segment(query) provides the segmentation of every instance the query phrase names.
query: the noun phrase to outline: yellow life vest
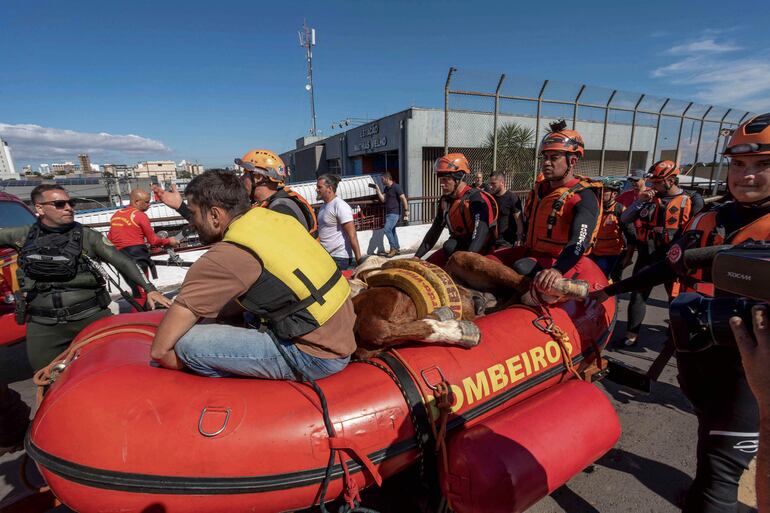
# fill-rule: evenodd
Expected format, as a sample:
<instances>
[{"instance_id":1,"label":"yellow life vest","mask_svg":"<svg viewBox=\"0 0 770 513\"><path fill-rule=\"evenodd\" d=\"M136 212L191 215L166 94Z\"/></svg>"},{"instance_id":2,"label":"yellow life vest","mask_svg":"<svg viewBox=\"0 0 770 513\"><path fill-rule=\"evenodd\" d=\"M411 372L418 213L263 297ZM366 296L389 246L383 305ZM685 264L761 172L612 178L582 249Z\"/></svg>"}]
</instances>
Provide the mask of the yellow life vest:
<instances>
[{"instance_id":1,"label":"yellow life vest","mask_svg":"<svg viewBox=\"0 0 770 513\"><path fill-rule=\"evenodd\" d=\"M263 208L253 208L229 225L223 240L241 247L255 255L263 266L263 272L251 288L239 298L240 305L266 321L269 328L280 338L289 339L306 334L327 322L345 302L350 293L349 285L326 250L292 217Z\"/></svg>"}]
</instances>

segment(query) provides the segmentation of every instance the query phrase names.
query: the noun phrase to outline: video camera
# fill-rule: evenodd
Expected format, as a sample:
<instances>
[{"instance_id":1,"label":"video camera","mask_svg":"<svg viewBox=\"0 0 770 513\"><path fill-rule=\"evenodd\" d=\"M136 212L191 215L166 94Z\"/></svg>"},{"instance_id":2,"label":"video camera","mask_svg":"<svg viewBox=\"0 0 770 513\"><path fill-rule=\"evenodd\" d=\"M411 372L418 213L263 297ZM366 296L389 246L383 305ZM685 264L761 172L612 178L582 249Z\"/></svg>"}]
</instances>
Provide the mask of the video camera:
<instances>
[{"instance_id":1,"label":"video camera","mask_svg":"<svg viewBox=\"0 0 770 513\"><path fill-rule=\"evenodd\" d=\"M737 246L721 246L684 251L683 258L688 269L704 267L711 261L712 282L718 291L729 294L711 298L695 293L682 293L670 304L670 323L672 335L678 352L698 352L713 346L735 346L736 342L729 324L729 319L734 316L740 316L747 325L752 325L751 310L754 305L770 302L770 241L748 241Z\"/></svg>"}]
</instances>

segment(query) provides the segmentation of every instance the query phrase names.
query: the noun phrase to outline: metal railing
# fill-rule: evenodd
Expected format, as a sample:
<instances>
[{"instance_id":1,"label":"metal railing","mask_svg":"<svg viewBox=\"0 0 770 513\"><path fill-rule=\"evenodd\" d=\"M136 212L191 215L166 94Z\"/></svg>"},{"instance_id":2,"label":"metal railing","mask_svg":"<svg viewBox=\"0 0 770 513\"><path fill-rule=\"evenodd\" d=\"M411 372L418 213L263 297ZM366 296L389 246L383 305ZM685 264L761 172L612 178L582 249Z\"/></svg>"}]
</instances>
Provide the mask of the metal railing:
<instances>
[{"instance_id":1,"label":"metal railing","mask_svg":"<svg viewBox=\"0 0 770 513\"><path fill-rule=\"evenodd\" d=\"M444 88L444 153L460 151L466 154L474 171L481 171L486 178L494 170L506 171L512 189L529 189L539 169L537 146L552 121L564 118L570 128L579 130L586 141L586 156L578 164L578 172L587 175L626 175L636 168L645 169L656 160L669 159L680 163L684 169L691 169L691 175L714 181L722 144L733 128L748 118L752 113L738 109L721 107L581 84L535 79L507 74L461 71L453 67L448 72ZM529 134L514 133L513 126L526 129Z\"/></svg>"}]
</instances>

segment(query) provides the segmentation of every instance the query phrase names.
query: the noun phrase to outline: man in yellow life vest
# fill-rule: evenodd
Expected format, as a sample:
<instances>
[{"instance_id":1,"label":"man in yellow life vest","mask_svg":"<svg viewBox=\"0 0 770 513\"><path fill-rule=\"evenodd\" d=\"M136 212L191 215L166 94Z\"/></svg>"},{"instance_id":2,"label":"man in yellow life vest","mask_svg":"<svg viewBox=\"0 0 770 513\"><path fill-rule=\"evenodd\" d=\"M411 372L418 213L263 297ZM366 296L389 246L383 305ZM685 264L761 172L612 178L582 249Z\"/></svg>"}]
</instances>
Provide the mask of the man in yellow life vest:
<instances>
[{"instance_id":1,"label":"man in yellow life vest","mask_svg":"<svg viewBox=\"0 0 770 513\"><path fill-rule=\"evenodd\" d=\"M542 180L536 183L527 200L524 209L524 218L526 235L524 248L528 257L547 257L555 260L546 270L538 264L533 267L522 259L513 265L514 269L524 275L534 275L534 284L541 291L548 290L576 265L582 256L589 254L596 237L601 213L601 183L591 181L575 173L576 164L585 152L583 139L577 131L567 129L564 121L551 124L551 129L542 140L540 147Z\"/></svg>"},{"instance_id":2,"label":"man in yellow life vest","mask_svg":"<svg viewBox=\"0 0 770 513\"><path fill-rule=\"evenodd\" d=\"M353 331L355 317L348 284L327 252L302 226L290 217L264 208L251 208L248 195L236 174L224 171L208 171L192 179L185 192L193 223L203 242L213 245L188 271L178 296L159 326L151 350L151 357L164 367L175 369L187 368L198 374L217 377L237 375L273 379L318 379L343 370L356 347ZM222 324L197 324L200 319L219 320L229 312L242 313L245 309L259 326L242 327Z\"/></svg>"},{"instance_id":3,"label":"man in yellow life vest","mask_svg":"<svg viewBox=\"0 0 770 513\"><path fill-rule=\"evenodd\" d=\"M672 242L680 236L686 223L703 209L704 201L698 193L688 194L677 185L680 172L678 165L671 160L663 160L653 164L646 175L650 188L640 193L638 199L629 206L621 217L621 221L626 224L636 223L637 257L633 272L636 273L644 267L663 260ZM628 308L628 320L626 336L621 344L627 348L636 344L646 312L646 302L652 290L652 287L632 292ZM672 282L665 285L670 295Z\"/></svg>"},{"instance_id":4,"label":"man in yellow life vest","mask_svg":"<svg viewBox=\"0 0 770 513\"><path fill-rule=\"evenodd\" d=\"M740 477L756 453L758 436L759 416L757 403L748 385L738 350L734 345L719 345L714 338L714 330L710 329L692 335L686 346L701 349L697 351L685 350L677 340L677 359L681 389L693 406L698 420L698 445L696 474L683 508L684 513L735 513L738 509L737 491ZM710 262L702 269L689 269L684 266L683 254L686 249L735 244L750 240L770 241L770 112L753 118L738 127L730 139L725 154L730 160L727 182L733 200L695 216L684 229L684 233L672 246L666 258L636 272L630 277L591 295L600 302L608 296L641 289L679 278L685 290L701 292L711 287ZM718 296L729 296L726 292L716 291Z\"/></svg>"}]
</instances>

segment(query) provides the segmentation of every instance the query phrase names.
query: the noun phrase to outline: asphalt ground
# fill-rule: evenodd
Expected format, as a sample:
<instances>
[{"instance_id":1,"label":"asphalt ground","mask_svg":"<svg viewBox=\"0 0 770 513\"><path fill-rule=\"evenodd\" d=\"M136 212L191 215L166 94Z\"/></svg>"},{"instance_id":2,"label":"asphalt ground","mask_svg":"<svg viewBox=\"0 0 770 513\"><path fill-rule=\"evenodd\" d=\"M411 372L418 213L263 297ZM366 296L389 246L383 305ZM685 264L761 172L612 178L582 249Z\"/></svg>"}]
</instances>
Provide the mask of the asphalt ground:
<instances>
[{"instance_id":1,"label":"asphalt ground","mask_svg":"<svg viewBox=\"0 0 770 513\"><path fill-rule=\"evenodd\" d=\"M607 379L597 385L606 393L619 415L623 431L619 443L605 455L566 484L531 507L529 513L545 513L646 512L663 513L681 511L679 506L695 471L696 421L689 404L676 383L676 363L672 358L649 394L618 385ZM667 313L665 292L658 286L651 296L643 329L638 347L624 349L608 348L606 354L645 371L659 353L665 338ZM30 379L25 379L24 374L28 372L23 343L0 349L0 375L10 378L13 388L21 393L27 404L35 404L35 391ZM23 452L0 456L0 510L16 498L27 493L19 477L19 468ZM407 513L414 508L395 499L405 484L395 479L379 493L373 492L365 494L365 505L376 507L383 513ZM752 471L745 476L741 489L741 513L756 511ZM621 295L614 338L621 338L625 330L627 298ZM27 472L32 483L43 483L33 467ZM50 511L62 513L70 510L60 507Z\"/></svg>"}]
</instances>

